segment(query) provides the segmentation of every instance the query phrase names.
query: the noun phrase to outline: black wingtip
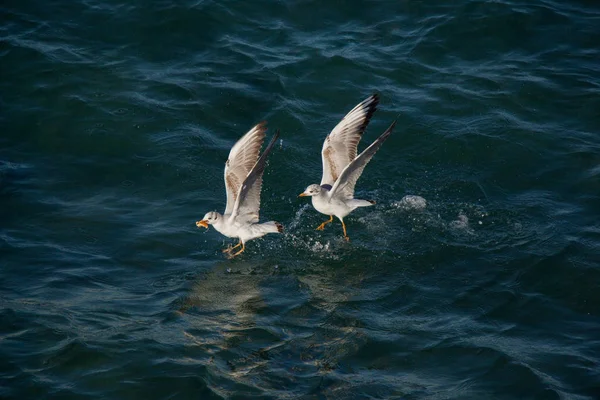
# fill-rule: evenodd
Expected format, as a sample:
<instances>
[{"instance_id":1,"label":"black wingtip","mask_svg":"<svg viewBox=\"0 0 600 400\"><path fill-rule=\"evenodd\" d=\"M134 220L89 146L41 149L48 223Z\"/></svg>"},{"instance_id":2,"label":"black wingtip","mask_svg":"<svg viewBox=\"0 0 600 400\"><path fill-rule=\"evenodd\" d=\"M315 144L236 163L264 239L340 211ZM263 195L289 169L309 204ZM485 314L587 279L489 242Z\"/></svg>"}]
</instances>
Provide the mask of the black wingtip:
<instances>
[{"instance_id":1,"label":"black wingtip","mask_svg":"<svg viewBox=\"0 0 600 400\"><path fill-rule=\"evenodd\" d=\"M395 126L397 121L395 120L394 120L389 127L385 130L383 134L381 134L380 139L383 141L387 139L390 135L392 132Z\"/></svg>"},{"instance_id":2,"label":"black wingtip","mask_svg":"<svg viewBox=\"0 0 600 400\"><path fill-rule=\"evenodd\" d=\"M373 93L370 97L365 100L364 102L371 100L367 107L368 107L367 111L367 115L365 117L364 121L359 130L360 134L362 135L366 129L372 118L376 110L379 103L379 94L377 93Z\"/></svg>"},{"instance_id":3,"label":"black wingtip","mask_svg":"<svg viewBox=\"0 0 600 400\"><path fill-rule=\"evenodd\" d=\"M265 151L266 154L268 154L271 150L275 144L275 143L279 137L280 133L280 131L281 130L277 129L274 134Z\"/></svg>"},{"instance_id":4,"label":"black wingtip","mask_svg":"<svg viewBox=\"0 0 600 400\"><path fill-rule=\"evenodd\" d=\"M374 92L371 96L372 100L373 99L372 103L372 107L377 107L379 104L380 99L380 95L376 92Z\"/></svg>"},{"instance_id":5,"label":"black wingtip","mask_svg":"<svg viewBox=\"0 0 600 400\"><path fill-rule=\"evenodd\" d=\"M271 140L262 154L257 161L253 170L258 167L261 174L264 169L265 163L266 163L266 159L271 152L279 136L280 131L278 130L277 129Z\"/></svg>"}]
</instances>

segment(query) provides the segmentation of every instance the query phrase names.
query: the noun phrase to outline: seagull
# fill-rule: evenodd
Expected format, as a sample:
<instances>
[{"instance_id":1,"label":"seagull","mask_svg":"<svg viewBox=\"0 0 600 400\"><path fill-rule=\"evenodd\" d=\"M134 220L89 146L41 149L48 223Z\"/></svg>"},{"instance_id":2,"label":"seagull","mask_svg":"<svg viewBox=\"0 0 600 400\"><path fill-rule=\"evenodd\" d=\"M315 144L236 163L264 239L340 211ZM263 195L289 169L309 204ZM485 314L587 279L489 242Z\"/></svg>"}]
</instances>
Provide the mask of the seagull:
<instances>
[{"instance_id":1,"label":"seagull","mask_svg":"<svg viewBox=\"0 0 600 400\"><path fill-rule=\"evenodd\" d=\"M245 243L250 240L261 237L269 233L283 233L283 227L280 223L273 221L259 223L260 196L263 174L266 164L266 160L279 136L279 131L276 132L265 150L259 158L259 153L266 135L266 122L263 121L255 126L249 131L232 147L225 165L224 176L227 198L226 208L223 215L215 211L206 213L202 220L196 222L197 227L207 228L212 224L216 230L227 237L240 239L236 246L229 246L222 251L232 258L242 253L245 249ZM234 254L233 250L241 246L240 250Z\"/></svg>"},{"instance_id":2,"label":"seagull","mask_svg":"<svg viewBox=\"0 0 600 400\"><path fill-rule=\"evenodd\" d=\"M321 184L311 184L298 197L311 196L313 207L322 214L329 215L330 219L324 222L315 229L323 231L327 224L333 222L334 215L341 221L345 240L349 241L343 218L359 207L364 207L374 205L375 201L354 199L355 186L365 167L391 133L396 123L396 120L388 127L386 131L359 155L357 157L357 146L380 100L377 94L373 94L355 107L342 119L325 139L321 152L322 156L323 172Z\"/></svg>"}]
</instances>

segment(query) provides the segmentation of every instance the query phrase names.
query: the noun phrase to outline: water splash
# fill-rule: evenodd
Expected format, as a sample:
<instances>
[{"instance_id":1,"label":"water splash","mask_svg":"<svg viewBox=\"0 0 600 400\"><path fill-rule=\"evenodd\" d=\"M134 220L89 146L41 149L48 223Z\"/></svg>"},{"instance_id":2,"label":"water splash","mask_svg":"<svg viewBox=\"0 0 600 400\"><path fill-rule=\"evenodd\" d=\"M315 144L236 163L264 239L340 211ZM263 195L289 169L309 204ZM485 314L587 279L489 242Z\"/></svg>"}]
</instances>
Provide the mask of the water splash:
<instances>
[{"instance_id":1,"label":"water splash","mask_svg":"<svg viewBox=\"0 0 600 400\"><path fill-rule=\"evenodd\" d=\"M299 226L301 219L305 212L311 208L311 205L307 203L302 206L296 211L294 216L291 222L288 224L287 229L288 232L292 232Z\"/></svg>"},{"instance_id":2,"label":"water splash","mask_svg":"<svg viewBox=\"0 0 600 400\"><path fill-rule=\"evenodd\" d=\"M392 202L391 206L396 208L408 211L409 210L423 210L427 207L427 203L426 199L420 196L416 195L405 195L400 201Z\"/></svg>"}]
</instances>

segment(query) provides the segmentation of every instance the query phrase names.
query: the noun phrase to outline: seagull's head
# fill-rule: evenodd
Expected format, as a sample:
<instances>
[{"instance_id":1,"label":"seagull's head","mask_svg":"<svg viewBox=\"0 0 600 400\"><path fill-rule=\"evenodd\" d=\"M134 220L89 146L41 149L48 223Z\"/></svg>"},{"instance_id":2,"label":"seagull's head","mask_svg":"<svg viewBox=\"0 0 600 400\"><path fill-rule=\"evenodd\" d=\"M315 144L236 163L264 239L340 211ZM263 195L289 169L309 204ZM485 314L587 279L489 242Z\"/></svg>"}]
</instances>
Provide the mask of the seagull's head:
<instances>
[{"instance_id":1,"label":"seagull's head","mask_svg":"<svg viewBox=\"0 0 600 400\"><path fill-rule=\"evenodd\" d=\"M299 197L303 197L308 196L312 197L320 194L322 190L322 187L317 184L311 184L306 188L304 192L299 195Z\"/></svg>"},{"instance_id":2,"label":"seagull's head","mask_svg":"<svg viewBox=\"0 0 600 400\"><path fill-rule=\"evenodd\" d=\"M196 222L197 227L201 227L208 228L209 225L212 225L218 222L221 217L221 215L217 212L212 211L214 212L208 212L202 219L202 220Z\"/></svg>"}]
</instances>

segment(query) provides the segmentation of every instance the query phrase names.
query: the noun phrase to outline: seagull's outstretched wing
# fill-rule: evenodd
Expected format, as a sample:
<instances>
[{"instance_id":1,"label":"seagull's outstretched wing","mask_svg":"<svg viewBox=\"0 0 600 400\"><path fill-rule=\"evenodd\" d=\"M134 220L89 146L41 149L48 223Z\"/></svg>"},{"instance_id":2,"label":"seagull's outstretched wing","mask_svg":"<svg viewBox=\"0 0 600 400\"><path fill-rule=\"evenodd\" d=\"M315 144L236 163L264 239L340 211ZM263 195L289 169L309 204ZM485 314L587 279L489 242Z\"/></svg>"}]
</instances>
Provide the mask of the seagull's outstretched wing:
<instances>
[{"instance_id":1,"label":"seagull's outstretched wing","mask_svg":"<svg viewBox=\"0 0 600 400\"><path fill-rule=\"evenodd\" d=\"M242 137L236 143L232 148L225 166L224 177L227 195L227 202L226 209L224 214L231 214L244 181L256 163L266 135L266 122L264 121L255 126Z\"/></svg>"},{"instance_id":2,"label":"seagull's outstretched wing","mask_svg":"<svg viewBox=\"0 0 600 400\"><path fill-rule=\"evenodd\" d=\"M260 198L263 173L266 166L266 160L279 136L279 130L277 130L267 147L254 166L244 181L232 211L231 220L245 221L251 223L259 223Z\"/></svg>"},{"instance_id":3,"label":"seagull's outstretched wing","mask_svg":"<svg viewBox=\"0 0 600 400\"><path fill-rule=\"evenodd\" d=\"M355 184L360 177L365 167L391 133L397 121L394 121L381 136L377 139L350 163L341 173L338 179L329 193L331 197L338 196L345 199L352 199L354 195Z\"/></svg>"},{"instance_id":4,"label":"seagull's outstretched wing","mask_svg":"<svg viewBox=\"0 0 600 400\"><path fill-rule=\"evenodd\" d=\"M350 162L356 158L357 152L357 147L364 131L376 109L379 99L378 94L373 94L353 108L336 126L326 138L323 145L322 150L323 176L322 175L321 185L325 184L334 185L342 171Z\"/></svg>"}]
</instances>

